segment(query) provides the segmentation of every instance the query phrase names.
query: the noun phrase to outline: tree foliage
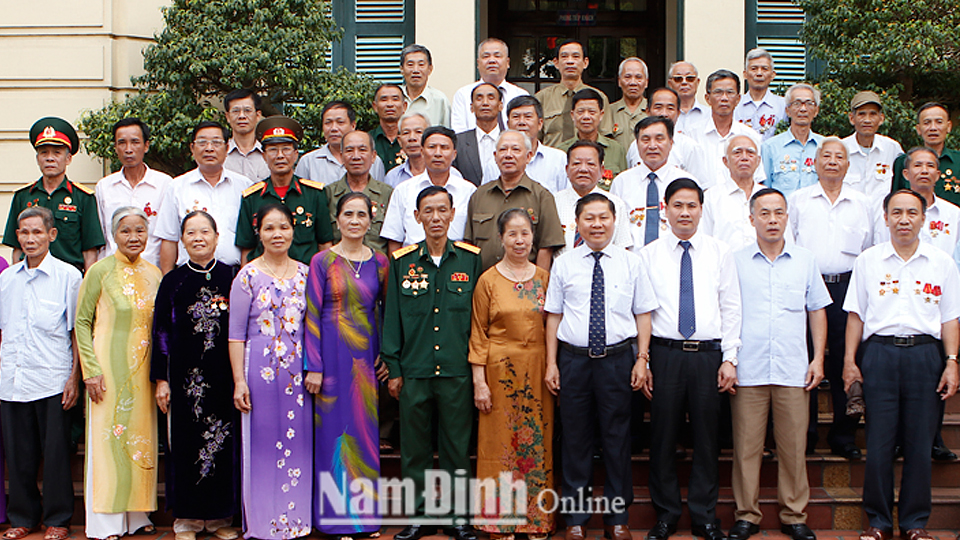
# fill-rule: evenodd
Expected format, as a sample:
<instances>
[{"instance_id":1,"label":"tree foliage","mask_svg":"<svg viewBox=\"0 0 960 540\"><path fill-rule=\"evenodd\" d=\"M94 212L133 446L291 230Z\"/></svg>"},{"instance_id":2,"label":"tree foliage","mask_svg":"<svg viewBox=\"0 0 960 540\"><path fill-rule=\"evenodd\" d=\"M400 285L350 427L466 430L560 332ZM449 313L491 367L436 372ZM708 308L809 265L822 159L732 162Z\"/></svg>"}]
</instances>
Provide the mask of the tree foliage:
<instances>
[{"instance_id":1,"label":"tree foliage","mask_svg":"<svg viewBox=\"0 0 960 540\"><path fill-rule=\"evenodd\" d=\"M127 116L138 116L152 127L151 147L147 159L150 165L176 175L189 169L192 163L188 146L189 133L200 119L226 120L219 107L223 95L235 88L249 88L264 97L265 113L282 113L298 119L305 127L304 147L309 149L318 144L322 135L320 112L324 103L336 99L347 101L357 109L361 126L373 125L376 118L370 106L375 84L369 77L354 74L342 68L332 70L327 66L326 54L332 42L342 38L342 32L325 13L327 0L174 0L170 6L162 9L166 27L143 53L145 74L131 79L138 91L97 111L88 111L80 118L80 126L90 137L85 146L88 152L104 159L114 158L111 127L115 121Z\"/></svg>"}]
</instances>

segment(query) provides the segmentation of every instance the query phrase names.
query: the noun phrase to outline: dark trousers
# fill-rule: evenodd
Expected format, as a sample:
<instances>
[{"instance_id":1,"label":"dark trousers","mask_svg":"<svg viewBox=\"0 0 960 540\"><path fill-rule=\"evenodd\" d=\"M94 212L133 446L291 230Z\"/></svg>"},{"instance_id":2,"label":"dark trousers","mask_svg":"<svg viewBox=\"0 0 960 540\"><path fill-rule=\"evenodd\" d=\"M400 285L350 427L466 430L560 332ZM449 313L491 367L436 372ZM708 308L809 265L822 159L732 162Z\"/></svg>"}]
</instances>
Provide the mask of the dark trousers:
<instances>
[{"instance_id":1,"label":"dark trousers","mask_svg":"<svg viewBox=\"0 0 960 540\"><path fill-rule=\"evenodd\" d=\"M893 527L894 481L894 450L898 428L903 432L903 448L904 460L899 497L899 527L904 530L925 527L931 511L931 474L930 442L933 438L938 422L940 398L936 390L945 365L938 344L934 343L908 347L901 347L868 341L861 344L862 352L861 370L863 381L866 415L866 437L867 455L865 469L863 505L871 526L890 531Z\"/></svg>"},{"instance_id":2,"label":"dark trousers","mask_svg":"<svg viewBox=\"0 0 960 540\"><path fill-rule=\"evenodd\" d=\"M593 456L598 422L605 469L604 497L607 505L603 517L605 525L626 525L628 520L627 508L633 501L633 491L630 454L630 429L632 390L630 386L631 373L635 358L631 349L602 358L589 358L561 347L558 351L558 365L560 376L559 410L563 428L561 442L563 460L561 465L562 495L565 500L584 500L591 496L591 482L593 474ZM577 504L565 507L564 517L567 526L584 526L591 516L590 508ZM622 506L619 512L613 512L613 506L618 499Z\"/></svg>"},{"instance_id":3,"label":"dark trousers","mask_svg":"<svg viewBox=\"0 0 960 540\"><path fill-rule=\"evenodd\" d=\"M650 359L654 388L651 404L650 485L651 498L659 520L675 525L680 518L682 509L681 492L676 469L675 456L679 430L683 424L685 410L689 415L693 439L693 460L688 493L688 507L693 525L716 524L715 511L719 488L718 469L719 452L718 439L721 400L717 387L717 374L723 357L720 351L688 352L651 343Z\"/></svg>"},{"instance_id":4,"label":"dark trousers","mask_svg":"<svg viewBox=\"0 0 960 540\"><path fill-rule=\"evenodd\" d=\"M70 463L70 424L68 414L61 408L62 393L50 397L29 402L1 401L0 406L0 418L9 484L9 497L7 501L7 513L12 527L33 527L42 523L48 526L69 527L74 507L74 497ZM38 476L41 460L43 461L43 490L42 497L38 486Z\"/></svg>"}]
</instances>

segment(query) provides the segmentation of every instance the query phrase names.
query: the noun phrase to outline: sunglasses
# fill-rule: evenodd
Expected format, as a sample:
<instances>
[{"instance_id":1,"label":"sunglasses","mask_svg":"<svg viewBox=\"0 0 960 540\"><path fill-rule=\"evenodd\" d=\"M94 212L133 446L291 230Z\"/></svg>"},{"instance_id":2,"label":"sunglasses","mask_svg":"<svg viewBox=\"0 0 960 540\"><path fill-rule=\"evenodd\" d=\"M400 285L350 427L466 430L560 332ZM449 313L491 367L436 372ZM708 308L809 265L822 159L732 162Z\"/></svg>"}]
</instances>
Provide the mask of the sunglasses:
<instances>
[{"instance_id":1,"label":"sunglasses","mask_svg":"<svg viewBox=\"0 0 960 540\"><path fill-rule=\"evenodd\" d=\"M694 75L689 75L685 76L674 76L670 78L676 83L681 83L685 81L689 83L692 83L697 80L698 76Z\"/></svg>"}]
</instances>

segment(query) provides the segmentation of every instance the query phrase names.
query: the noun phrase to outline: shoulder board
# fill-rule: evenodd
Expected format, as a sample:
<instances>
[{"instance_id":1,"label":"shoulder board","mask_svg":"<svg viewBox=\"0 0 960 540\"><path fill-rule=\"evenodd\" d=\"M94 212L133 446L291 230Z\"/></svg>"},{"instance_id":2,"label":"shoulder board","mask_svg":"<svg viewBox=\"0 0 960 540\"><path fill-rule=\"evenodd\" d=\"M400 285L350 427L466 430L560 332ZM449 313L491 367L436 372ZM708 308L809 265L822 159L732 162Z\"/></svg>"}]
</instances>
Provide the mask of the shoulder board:
<instances>
[{"instance_id":1,"label":"shoulder board","mask_svg":"<svg viewBox=\"0 0 960 540\"><path fill-rule=\"evenodd\" d=\"M475 254L480 254L481 248L471 244L461 241L457 241L453 243L457 247L465 250Z\"/></svg>"},{"instance_id":2,"label":"shoulder board","mask_svg":"<svg viewBox=\"0 0 960 540\"><path fill-rule=\"evenodd\" d=\"M319 190L323 190L325 186L324 183L320 182L313 181L308 179L300 178L299 180L302 185L305 185Z\"/></svg>"},{"instance_id":3,"label":"shoulder board","mask_svg":"<svg viewBox=\"0 0 960 540\"><path fill-rule=\"evenodd\" d=\"M36 181L34 181L23 185L15 189L15 191L20 191L25 189L29 189L36 185Z\"/></svg>"},{"instance_id":4,"label":"shoulder board","mask_svg":"<svg viewBox=\"0 0 960 540\"><path fill-rule=\"evenodd\" d=\"M257 192L261 190L265 187L266 183L263 181L254 184L242 192L242 195L244 198Z\"/></svg>"},{"instance_id":5,"label":"shoulder board","mask_svg":"<svg viewBox=\"0 0 960 540\"><path fill-rule=\"evenodd\" d=\"M395 250L392 254L393 260L398 260L402 257L414 251L418 248L418 244L414 244Z\"/></svg>"},{"instance_id":6,"label":"shoulder board","mask_svg":"<svg viewBox=\"0 0 960 540\"><path fill-rule=\"evenodd\" d=\"M92 196L95 194L94 190L86 186L73 181L71 181L71 184L78 189L87 194Z\"/></svg>"}]
</instances>

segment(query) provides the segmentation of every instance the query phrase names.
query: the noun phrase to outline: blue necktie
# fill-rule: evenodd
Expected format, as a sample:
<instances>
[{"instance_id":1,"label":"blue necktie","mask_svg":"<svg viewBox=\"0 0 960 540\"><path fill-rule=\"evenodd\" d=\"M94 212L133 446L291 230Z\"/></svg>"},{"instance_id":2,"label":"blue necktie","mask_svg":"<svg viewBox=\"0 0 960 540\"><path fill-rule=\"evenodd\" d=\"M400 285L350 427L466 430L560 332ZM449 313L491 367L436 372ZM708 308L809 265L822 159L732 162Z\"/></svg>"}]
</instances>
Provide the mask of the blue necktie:
<instances>
[{"instance_id":1,"label":"blue necktie","mask_svg":"<svg viewBox=\"0 0 960 540\"><path fill-rule=\"evenodd\" d=\"M605 353L606 341L604 301L604 277L600 262L603 253L599 251L590 253L595 259L591 293L588 338L588 346L591 356L601 356Z\"/></svg>"},{"instance_id":2,"label":"blue necktie","mask_svg":"<svg viewBox=\"0 0 960 540\"><path fill-rule=\"evenodd\" d=\"M691 246L691 242L683 240L679 242L684 251L681 258L680 273L678 331L684 338L688 339L696 332L696 323L692 269L692 262L689 250Z\"/></svg>"},{"instance_id":3,"label":"blue necktie","mask_svg":"<svg viewBox=\"0 0 960 540\"><path fill-rule=\"evenodd\" d=\"M659 214L659 195L656 183L657 177L655 173L651 172L647 177L648 181L645 217L646 223L644 245L648 244L658 238L658 230L660 217Z\"/></svg>"}]
</instances>

